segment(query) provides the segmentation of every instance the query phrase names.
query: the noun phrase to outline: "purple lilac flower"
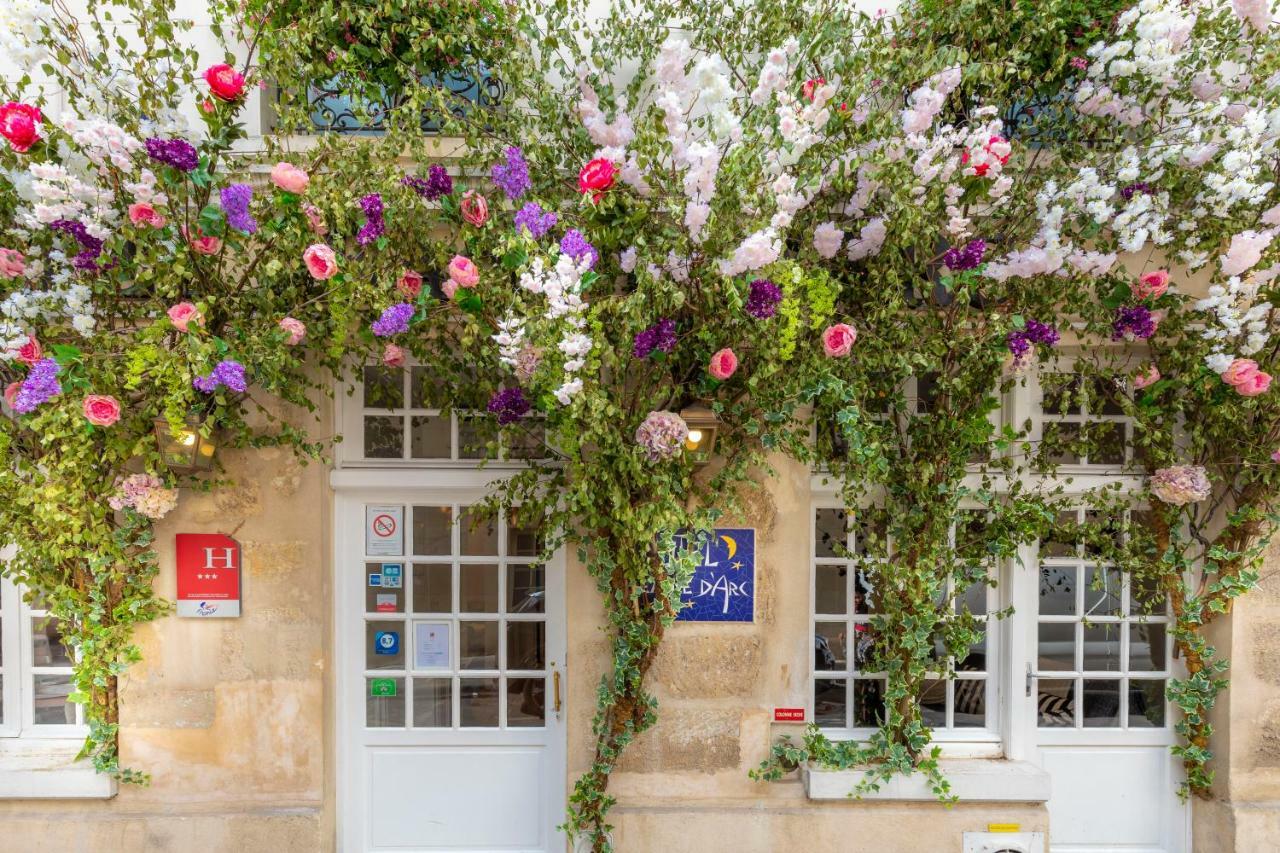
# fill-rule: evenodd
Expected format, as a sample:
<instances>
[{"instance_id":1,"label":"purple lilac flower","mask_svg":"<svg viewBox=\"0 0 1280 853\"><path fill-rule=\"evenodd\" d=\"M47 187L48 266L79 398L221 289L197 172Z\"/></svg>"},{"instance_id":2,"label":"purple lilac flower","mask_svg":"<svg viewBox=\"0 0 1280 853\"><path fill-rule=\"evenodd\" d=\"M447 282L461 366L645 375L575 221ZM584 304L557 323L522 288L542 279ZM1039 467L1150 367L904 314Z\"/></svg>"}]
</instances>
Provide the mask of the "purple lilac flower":
<instances>
[{"instance_id":1,"label":"purple lilac flower","mask_svg":"<svg viewBox=\"0 0 1280 853\"><path fill-rule=\"evenodd\" d=\"M223 360L217 364L211 373L206 376L196 376L193 380L193 387L205 393L213 393L221 385L236 393L244 393L247 389L247 383L244 366L240 363L233 360Z\"/></svg>"},{"instance_id":2,"label":"purple lilac flower","mask_svg":"<svg viewBox=\"0 0 1280 853\"><path fill-rule=\"evenodd\" d=\"M1007 346L1017 360L1022 361L1028 354L1032 344L1039 344L1047 346L1052 346L1059 342L1060 336L1057 330L1047 324L1033 319L1028 319L1023 329L1010 332L1007 338Z\"/></svg>"},{"instance_id":3,"label":"purple lilac flower","mask_svg":"<svg viewBox=\"0 0 1280 853\"><path fill-rule=\"evenodd\" d=\"M226 215L227 222L231 227L248 234L254 234L258 228L258 223L252 216L249 211L253 193L252 187L246 184L231 184L221 190L220 195L221 205Z\"/></svg>"},{"instance_id":4,"label":"purple lilac flower","mask_svg":"<svg viewBox=\"0 0 1280 853\"><path fill-rule=\"evenodd\" d=\"M575 229L569 229L561 240L559 248L561 252L572 258L575 262L580 263L584 257L589 257L588 269L593 268L598 259L598 252L586 239L582 233Z\"/></svg>"},{"instance_id":5,"label":"purple lilac flower","mask_svg":"<svg viewBox=\"0 0 1280 853\"><path fill-rule=\"evenodd\" d=\"M508 146L505 151L506 157L505 163L493 165L491 174L493 182L504 191L508 198L514 200L520 197L531 188L528 165L520 148L515 146Z\"/></svg>"},{"instance_id":6,"label":"purple lilac flower","mask_svg":"<svg viewBox=\"0 0 1280 853\"><path fill-rule=\"evenodd\" d=\"M178 138L170 139L150 138L145 141L145 147L149 156L154 160L171 166L185 172L192 172L198 165L198 155L196 149L185 140Z\"/></svg>"},{"instance_id":7,"label":"purple lilac flower","mask_svg":"<svg viewBox=\"0 0 1280 853\"><path fill-rule=\"evenodd\" d=\"M1121 188L1120 192L1125 201L1131 200L1134 195L1140 192L1149 195L1154 195L1154 188L1149 184L1145 182L1136 182Z\"/></svg>"},{"instance_id":8,"label":"purple lilac flower","mask_svg":"<svg viewBox=\"0 0 1280 853\"><path fill-rule=\"evenodd\" d=\"M385 224L383 216L383 203L379 193L371 193L362 197L359 203L366 216L366 222L358 232L357 241L359 245L365 245L372 242L385 233Z\"/></svg>"},{"instance_id":9,"label":"purple lilac flower","mask_svg":"<svg viewBox=\"0 0 1280 853\"><path fill-rule=\"evenodd\" d=\"M633 354L635 358L642 359L648 358L651 353L656 350L665 353L670 353L675 347L677 340L675 330L675 321L669 318L660 318L658 322L639 333L635 336L633 346Z\"/></svg>"},{"instance_id":10,"label":"purple lilac flower","mask_svg":"<svg viewBox=\"0 0 1280 853\"><path fill-rule=\"evenodd\" d=\"M444 167L438 164L433 164L428 171L428 177L424 179L416 176L405 176L400 183L410 188L420 196L432 202L452 193L453 189L452 180Z\"/></svg>"},{"instance_id":11,"label":"purple lilac flower","mask_svg":"<svg viewBox=\"0 0 1280 853\"><path fill-rule=\"evenodd\" d=\"M60 394L62 390L57 377L61 367L54 358L44 358L34 363L27 376L22 382L14 399L13 408L16 413L27 414L43 403Z\"/></svg>"},{"instance_id":12,"label":"purple lilac flower","mask_svg":"<svg viewBox=\"0 0 1280 853\"><path fill-rule=\"evenodd\" d=\"M1145 306L1123 306L1118 309L1113 325L1113 340L1144 340L1150 338L1156 331L1157 322L1150 309Z\"/></svg>"},{"instance_id":13,"label":"purple lilac flower","mask_svg":"<svg viewBox=\"0 0 1280 853\"><path fill-rule=\"evenodd\" d=\"M531 404L520 387L514 387L500 390L491 397L487 407L489 412L497 415L499 425L507 425L515 422L525 415L531 408Z\"/></svg>"},{"instance_id":14,"label":"purple lilac flower","mask_svg":"<svg viewBox=\"0 0 1280 853\"><path fill-rule=\"evenodd\" d=\"M540 239L556 225L558 217L554 212L546 211L536 202L528 202L514 216L515 227L518 233L523 229L534 239Z\"/></svg>"},{"instance_id":15,"label":"purple lilac flower","mask_svg":"<svg viewBox=\"0 0 1280 853\"><path fill-rule=\"evenodd\" d=\"M64 232L74 237L82 247L82 251L72 259L72 264L76 269L84 271L95 272L100 269L98 259L102 253L104 245L103 241L90 234L87 228L83 223L76 220L61 219L48 224L52 230Z\"/></svg>"},{"instance_id":16,"label":"purple lilac flower","mask_svg":"<svg viewBox=\"0 0 1280 853\"><path fill-rule=\"evenodd\" d=\"M982 262L986 247L985 241L979 238L969 242L963 247L951 247L943 254L943 263L949 269L956 272L974 269Z\"/></svg>"},{"instance_id":17,"label":"purple lilac flower","mask_svg":"<svg viewBox=\"0 0 1280 853\"><path fill-rule=\"evenodd\" d=\"M780 289L775 283L767 279L756 279L751 282L749 293L745 308L747 314L757 319L766 319L773 316L782 297Z\"/></svg>"},{"instance_id":18,"label":"purple lilac flower","mask_svg":"<svg viewBox=\"0 0 1280 853\"><path fill-rule=\"evenodd\" d=\"M409 323L415 312L415 305L408 303L401 303L386 308L380 318L371 325L372 332L379 337L388 337L408 331Z\"/></svg>"}]
</instances>

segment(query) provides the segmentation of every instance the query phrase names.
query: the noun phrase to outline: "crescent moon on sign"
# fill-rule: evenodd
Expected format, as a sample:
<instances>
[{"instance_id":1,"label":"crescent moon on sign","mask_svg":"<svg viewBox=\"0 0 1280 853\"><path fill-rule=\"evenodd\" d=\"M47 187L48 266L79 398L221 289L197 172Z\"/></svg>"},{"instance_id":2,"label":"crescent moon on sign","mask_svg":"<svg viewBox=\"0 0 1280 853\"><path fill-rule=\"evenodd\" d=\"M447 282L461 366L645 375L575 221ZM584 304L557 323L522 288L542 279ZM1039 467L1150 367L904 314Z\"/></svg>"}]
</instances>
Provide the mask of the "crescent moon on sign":
<instances>
[{"instance_id":1,"label":"crescent moon on sign","mask_svg":"<svg viewBox=\"0 0 1280 853\"><path fill-rule=\"evenodd\" d=\"M720 537L726 544L728 551L728 559L733 559L736 554L737 548L736 541L731 537L727 535L721 535Z\"/></svg>"}]
</instances>

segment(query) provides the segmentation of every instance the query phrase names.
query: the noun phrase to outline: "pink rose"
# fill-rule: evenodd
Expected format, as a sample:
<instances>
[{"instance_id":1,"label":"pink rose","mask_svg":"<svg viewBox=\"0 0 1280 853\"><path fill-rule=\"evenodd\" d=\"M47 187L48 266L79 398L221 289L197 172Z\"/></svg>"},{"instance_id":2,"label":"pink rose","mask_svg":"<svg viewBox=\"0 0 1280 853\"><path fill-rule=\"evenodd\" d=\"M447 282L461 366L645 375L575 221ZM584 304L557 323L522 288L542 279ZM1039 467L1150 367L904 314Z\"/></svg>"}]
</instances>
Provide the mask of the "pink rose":
<instances>
[{"instance_id":1,"label":"pink rose","mask_svg":"<svg viewBox=\"0 0 1280 853\"><path fill-rule=\"evenodd\" d=\"M196 231L196 237L191 237L185 226L182 229L184 237L186 237L192 250L198 254L207 255L212 255L220 251L222 244L222 240L215 236L206 236L202 234L198 228Z\"/></svg>"},{"instance_id":2,"label":"pink rose","mask_svg":"<svg viewBox=\"0 0 1280 853\"><path fill-rule=\"evenodd\" d=\"M4 248L0 248L0 275L7 277L14 277L21 276L25 271L25 258L22 252L16 250Z\"/></svg>"},{"instance_id":3,"label":"pink rose","mask_svg":"<svg viewBox=\"0 0 1280 853\"><path fill-rule=\"evenodd\" d=\"M460 205L461 215L466 222L477 227L483 226L487 220L489 215L487 201L484 196L473 190L468 190L463 195Z\"/></svg>"},{"instance_id":4,"label":"pink rose","mask_svg":"<svg viewBox=\"0 0 1280 853\"><path fill-rule=\"evenodd\" d=\"M1132 382L1134 389L1139 390L1143 389L1153 384L1161 379L1161 373L1153 363L1143 372L1134 376Z\"/></svg>"},{"instance_id":5,"label":"pink rose","mask_svg":"<svg viewBox=\"0 0 1280 853\"><path fill-rule=\"evenodd\" d=\"M334 250L325 244L313 244L304 251L303 260L310 274L317 280L326 280L335 275L338 269Z\"/></svg>"},{"instance_id":6,"label":"pink rose","mask_svg":"<svg viewBox=\"0 0 1280 853\"><path fill-rule=\"evenodd\" d=\"M1258 369L1248 379L1234 385L1236 391L1241 395L1247 397L1259 396L1267 391L1272 381L1271 375Z\"/></svg>"},{"instance_id":7,"label":"pink rose","mask_svg":"<svg viewBox=\"0 0 1280 853\"><path fill-rule=\"evenodd\" d=\"M206 98L200 104L202 111L208 114L212 114L217 107L212 99Z\"/></svg>"},{"instance_id":8,"label":"pink rose","mask_svg":"<svg viewBox=\"0 0 1280 853\"><path fill-rule=\"evenodd\" d=\"M308 220L309 226L312 232L319 236L324 236L327 232L327 226L319 209L313 204L308 203L303 205L302 210Z\"/></svg>"},{"instance_id":9,"label":"pink rose","mask_svg":"<svg viewBox=\"0 0 1280 853\"><path fill-rule=\"evenodd\" d=\"M411 300L416 299L421 291L423 283L423 276L419 273L413 270L406 269L399 278L396 285L397 289L406 299Z\"/></svg>"},{"instance_id":10,"label":"pink rose","mask_svg":"<svg viewBox=\"0 0 1280 853\"><path fill-rule=\"evenodd\" d=\"M15 404L18 392L21 386L21 382L15 381L6 386L3 392L3 398L6 404L12 409Z\"/></svg>"},{"instance_id":11,"label":"pink rose","mask_svg":"<svg viewBox=\"0 0 1280 853\"><path fill-rule=\"evenodd\" d=\"M712 355L708 368L709 373L716 379L723 381L729 379L735 372L738 366L738 358L731 348L724 348Z\"/></svg>"},{"instance_id":12,"label":"pink rose","mask_svg":"<svg viewBox=\"0 0 1280 853\"><path fill-rule=\"evenodd\" d=\"M1130 287L1132 295L1137 299L1158 298L1168 290L1170 274L1165 270L1161 269L1143 274L1136 283L1131 283Z\"/></svg>"},{"instance_id":13,"label":"pink rose","mask_svg":"<svg viewBox=\"0 0 1280 853\"><path fill-rule=\"evenodd\" d=\"M157 212L151 204L143 202L137 202L129 206L127 211L130 221L135 225L145 225L152 228L162 228L166 222L165 217Z\"/></svg>"},{"instance_id":14,"label":"pink rose","mask_svg":"<svg viewBox=\"0 0 1280 853\"><path fill-rule=\"evenodd\" d=\"M307 189L309 182L309 176L304 170L288 162L278 162L270 174L270 178L275 185L284 191L296 194L302 194Z\"/></svg>"},{"instance_id":15,"label":"pink rose","mask_svg":"<svg viewBox=\"0 0 1280 853\"><path fill-rule=\"evenodd\" d=\"M583 195L592 194L592 202L598 202L604 193L613 186L616 174L618 170L609 159L601 157L592 160L584 165L579 174L579 190Z\"/></svg>"},{"instance_id":16,"label":"pink rose","mask_svg":"<svg viewBox=\"0 0 1280 853\"><path fill-rule=\"evenodd\" d=\"M824 351L828 357L843 357L849 355L857 338L857 333L854 328L846 324L841 323L830 326L823 332L822 337Z\"/></svg>"},{"instance_id":17,"label":"pink rose","mask_svg":"<svg viewBox=\"0 0 1280 853\"><path fill-rule=\"evenodd\" d=\"M27 340L16 350L16 357L18 361L31 366L43 358L43 350L37 339L33 336L28 336Z\"/></svg>"},{"instance_id":18,"label":"pink rose","mask_svg":"<svg viewBox=\"0 0 1280 853\"><path fill-rule=\"evenodd\" d=\"M9 102L0 107L0 135L6 139L14 152L25 153L41 138L39 133L42 116L38 107L21 103Z\"/></svg>"},{"instance_id":19,"label":"pink rose","mask_svg":"<svg viewBox=\"0 0 1280 853\"><path fill-rule=\"evenodd\" d=\"M114 397L107 395L87 395L84 399L82 408L84 416L94 426L109 427L119 420L121 412L120 404Z\"/></svg>"},{"instance_id":20,"label":"pink rose","mask_svg":"<svg viewBox=\"0 0 1280 853\"><path fill-rule=\"evenodd\" d=\"M475 264L468 258L457 254L449 263L447 268L449 277L458 287L469 289L475 287L479 280L479 271Z\"/></svg>"},{"instance_id":21,"label":"pink rose","mask_svg":"<svg viewBox=\"0 0 1280 853\"><path fill-rule=\"evenodd\" d=\"M173 325L178 331L186 333L192 324L200 326L202 322L202 315L194 304L187 302L181 302L170 307L167 312L168 317Z\"/></svg>"},{"instance_id":22,"label":"pink rose","mask_svg":"<svg viewBox=\"0 0 1280 853\"><path fill-rule=\"evenodd\" d=\"M384 348L382 359L383 364L388 367L403 367L406 362L406 354L400 346L392 343L387 343Z\"/></svg>"},{"instance_id":23,"label":"pink rose","mask_svg":"<svg viewBox=\"0 0 1280 853\"><path fill-rule=\"evenodd\" d=\"M243 95L245 88L245 80L243 76L228 64L222 63L209 67L204 73L204 78L209 87L211 94L224 101L235 101Z\"/></svg>"},{"instance_id":24,"label":"pink rose","mask_svg":"<svg viewBox=\"0 0 1280 853\"><path fill-rule=\"evenodd\" d=\"M285 317L279 321L278 327L288 335L286 342L288 346L294 346L302 342L306 335L306 327L304 323L292 317Z\"/></svg>"},{"instance_id":25,"label":"pink rose","mask_svg":"<svg viewBox=\"0 0 1280 853\"><path fill-rule=\"evenodd\" d=\"M458 288L458 284L453 278L448 278L442 283L441 288L446 298L451 300L453 299Z\"/></svg>"},{"instance_id":26,"label":"pink rose","mask_svg":"<svg viewBox=\"0 0 1280 853\"><path fill-rule=\"evenodd\" d=\"M1236 386L1243 383L1248 383L1252 381L1254 376L1258 371L1257 362L1251 359L1237 358L1231 363L1221 375L1222 380L1229 385Z\"/></svg>"}]
</instances>

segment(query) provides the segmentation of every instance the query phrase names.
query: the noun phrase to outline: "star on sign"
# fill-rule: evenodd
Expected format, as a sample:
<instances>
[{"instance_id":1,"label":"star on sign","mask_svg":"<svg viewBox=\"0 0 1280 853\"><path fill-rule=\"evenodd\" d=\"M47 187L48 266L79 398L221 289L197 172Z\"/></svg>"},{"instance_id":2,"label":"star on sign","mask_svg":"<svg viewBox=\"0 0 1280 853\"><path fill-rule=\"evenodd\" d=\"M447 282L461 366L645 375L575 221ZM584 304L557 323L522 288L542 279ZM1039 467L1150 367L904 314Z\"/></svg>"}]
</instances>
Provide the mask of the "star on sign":
<instances>
[{"instance_id":1,"label":"star on sign","mask_svg":"<svg viewBox=\"0 0 1280 853\"><path fill-rule=\"evenodd\" d=\"M735 561L730 565L734 569L742 569L743 565L742 561Z\"/></svg>"}]
</instances>

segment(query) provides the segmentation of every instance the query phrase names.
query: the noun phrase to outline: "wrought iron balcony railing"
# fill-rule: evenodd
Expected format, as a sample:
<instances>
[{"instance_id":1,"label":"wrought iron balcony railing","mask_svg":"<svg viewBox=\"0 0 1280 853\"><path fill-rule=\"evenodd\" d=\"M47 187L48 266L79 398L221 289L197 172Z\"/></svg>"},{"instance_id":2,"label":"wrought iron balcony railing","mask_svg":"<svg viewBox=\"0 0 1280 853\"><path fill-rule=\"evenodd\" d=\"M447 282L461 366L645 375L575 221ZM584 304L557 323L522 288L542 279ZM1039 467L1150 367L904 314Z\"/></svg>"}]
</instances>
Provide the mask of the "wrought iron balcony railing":
<instances>
[{"instance_id":1,"label":"wrought iron balcony railing","mask_svg":"<svg viewBox=\"0 0 1280 853\"><path fill-rule=\"evenodd\" d=\"M406 99L404 95L384 88L380 97L373 101L361 103L341 88L338 79L315 82L308 89L309 115L314 132L334 132L346 134L369 135L385 132L386 117L393 111L402 107ZM479 109L491 109L502 105L506 91L505 85L482 66L478 73L463 71L426 74L421 79L423 84L440 89L447 94L448 112L460 119ZM419 125L424 133L439 133L443 117L436 108L423 110Z\"/></svg>"}]
</instances>

